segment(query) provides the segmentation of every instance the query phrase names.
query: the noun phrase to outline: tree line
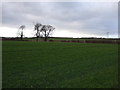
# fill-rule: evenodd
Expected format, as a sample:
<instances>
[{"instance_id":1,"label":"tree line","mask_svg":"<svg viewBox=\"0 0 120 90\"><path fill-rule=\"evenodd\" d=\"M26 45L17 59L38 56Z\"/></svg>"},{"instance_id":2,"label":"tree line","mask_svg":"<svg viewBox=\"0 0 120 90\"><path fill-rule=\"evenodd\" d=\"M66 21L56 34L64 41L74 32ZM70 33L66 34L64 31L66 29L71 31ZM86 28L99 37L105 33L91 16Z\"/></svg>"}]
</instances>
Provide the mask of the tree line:
<instances>
[{"instance_id":1,"label":"tree line","mask_svg":"<svg viewBox=\"0 0 120 90\"><path fill-rule=\"evenodd\" d=\"M53 26L49 25L42 25L41 23L37 23L34 25L34 29L36 37L36 40L38 43L39 37L45 37L43 38L45 42L46 40L47 42L47 40L50 35L52 35L53 32L55 28ZM23 40L23 36L24 36L23 32L26 27L25 25L22 25L18 28L21 30L19 34L21 39L22 40Z\"/></svg>"}]
</instances>

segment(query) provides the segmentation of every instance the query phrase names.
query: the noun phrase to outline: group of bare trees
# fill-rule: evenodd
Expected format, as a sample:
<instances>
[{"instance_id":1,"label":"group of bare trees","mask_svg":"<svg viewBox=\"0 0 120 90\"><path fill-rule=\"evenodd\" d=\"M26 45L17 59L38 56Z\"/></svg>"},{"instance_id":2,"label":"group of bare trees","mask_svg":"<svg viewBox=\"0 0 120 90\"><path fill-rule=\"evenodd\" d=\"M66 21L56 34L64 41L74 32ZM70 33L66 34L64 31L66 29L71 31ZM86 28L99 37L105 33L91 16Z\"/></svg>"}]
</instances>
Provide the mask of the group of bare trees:
<instances>
[{"instance_id":1,"label":"group of bare trees","mask_svg":"<svg viewBox=\"0 0 120 90\"><path fill-rule=\"evenodd\" d=\"M53 26L49 25L43 25L40 23L36 23L34 26L34 30L36 34L35 33L36 37L36 40L38 43L39 37L44 37L44 41L47 41L48 37L52 34L55 28ZM25 29L25 25L22 25L18 28L21 30L19 34L21 38L22 41L23 39L23 30Z\"/></svg>"}]
</instances>

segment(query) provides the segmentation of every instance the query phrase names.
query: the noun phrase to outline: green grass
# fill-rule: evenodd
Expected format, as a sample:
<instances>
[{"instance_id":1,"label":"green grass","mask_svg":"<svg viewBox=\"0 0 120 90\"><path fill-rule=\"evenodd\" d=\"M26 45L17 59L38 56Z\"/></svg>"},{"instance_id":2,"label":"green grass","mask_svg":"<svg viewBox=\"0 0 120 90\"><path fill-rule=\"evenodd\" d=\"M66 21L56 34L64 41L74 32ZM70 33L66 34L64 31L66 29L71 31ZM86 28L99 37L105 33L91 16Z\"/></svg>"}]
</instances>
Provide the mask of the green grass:
<instances>
[{"instance_id":1,"label":"green grass","mask_svg":"<svg viewBox=\"0 0 120 90\"><path fill-rule=\"evenodd\" d=\"M12 41L3 41L3 48L2 55L3 61L2 59L3 67L3 83L2 81L3 88L113 88L117 87L118 83L117 78L118 78L117 73L118 75L117 66L117 60L118 54L117 52L118 46L114 44L88 44L72 43L52 42L32 42Z\"/></svg>"}]
</instances>

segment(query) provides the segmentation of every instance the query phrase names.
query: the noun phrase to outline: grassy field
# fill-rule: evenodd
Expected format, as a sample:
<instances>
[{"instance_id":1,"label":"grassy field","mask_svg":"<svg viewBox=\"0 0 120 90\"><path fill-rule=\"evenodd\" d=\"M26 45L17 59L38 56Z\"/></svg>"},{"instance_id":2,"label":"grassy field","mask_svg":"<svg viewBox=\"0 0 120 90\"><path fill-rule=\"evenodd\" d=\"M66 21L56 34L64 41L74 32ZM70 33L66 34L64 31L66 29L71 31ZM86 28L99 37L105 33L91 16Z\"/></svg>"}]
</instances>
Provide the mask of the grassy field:
<instances>
[{"instance_id":1,"label":"grassy field","mask_svg":"<svg viewBox=\"0 0 120 90\"><path fill-rule=\"evenodd\" d=\"M7 41L3 41L3 48L2 55L3 61L2 59L3 67L3 79L2 77L3 83L2 81L3 88L113 88L117 87L118 83L117 81L118 77L117 75L118 73L117 69L118 55L118 48L117 44L87 44L73 43L53 42L37 42Z\"/></svg>"}]
</instances>

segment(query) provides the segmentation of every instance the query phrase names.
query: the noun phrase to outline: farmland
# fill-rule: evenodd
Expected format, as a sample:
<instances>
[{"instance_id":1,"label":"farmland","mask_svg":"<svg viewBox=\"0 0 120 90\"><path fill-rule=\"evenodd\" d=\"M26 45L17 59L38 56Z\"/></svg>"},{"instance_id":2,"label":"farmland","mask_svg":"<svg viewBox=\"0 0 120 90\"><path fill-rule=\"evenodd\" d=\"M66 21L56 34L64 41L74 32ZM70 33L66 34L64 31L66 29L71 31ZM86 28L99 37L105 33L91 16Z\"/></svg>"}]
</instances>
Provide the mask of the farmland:
<instances>
[{"instance_id":1,"label":"farmland","mask_svg":"<svg viewBox=\"0 0 120 90\"><path fill-rule=\"evenodd\" d=\"M3 88L114 88L118 86L118 71L117 67L118 57L118 45L116 44L111 44L81 43L74 43L54 42L37 42L17 41L3 41L2 45L3 47L2 54L3 72L2 82Z\"/></svg>"}]
</instances>

